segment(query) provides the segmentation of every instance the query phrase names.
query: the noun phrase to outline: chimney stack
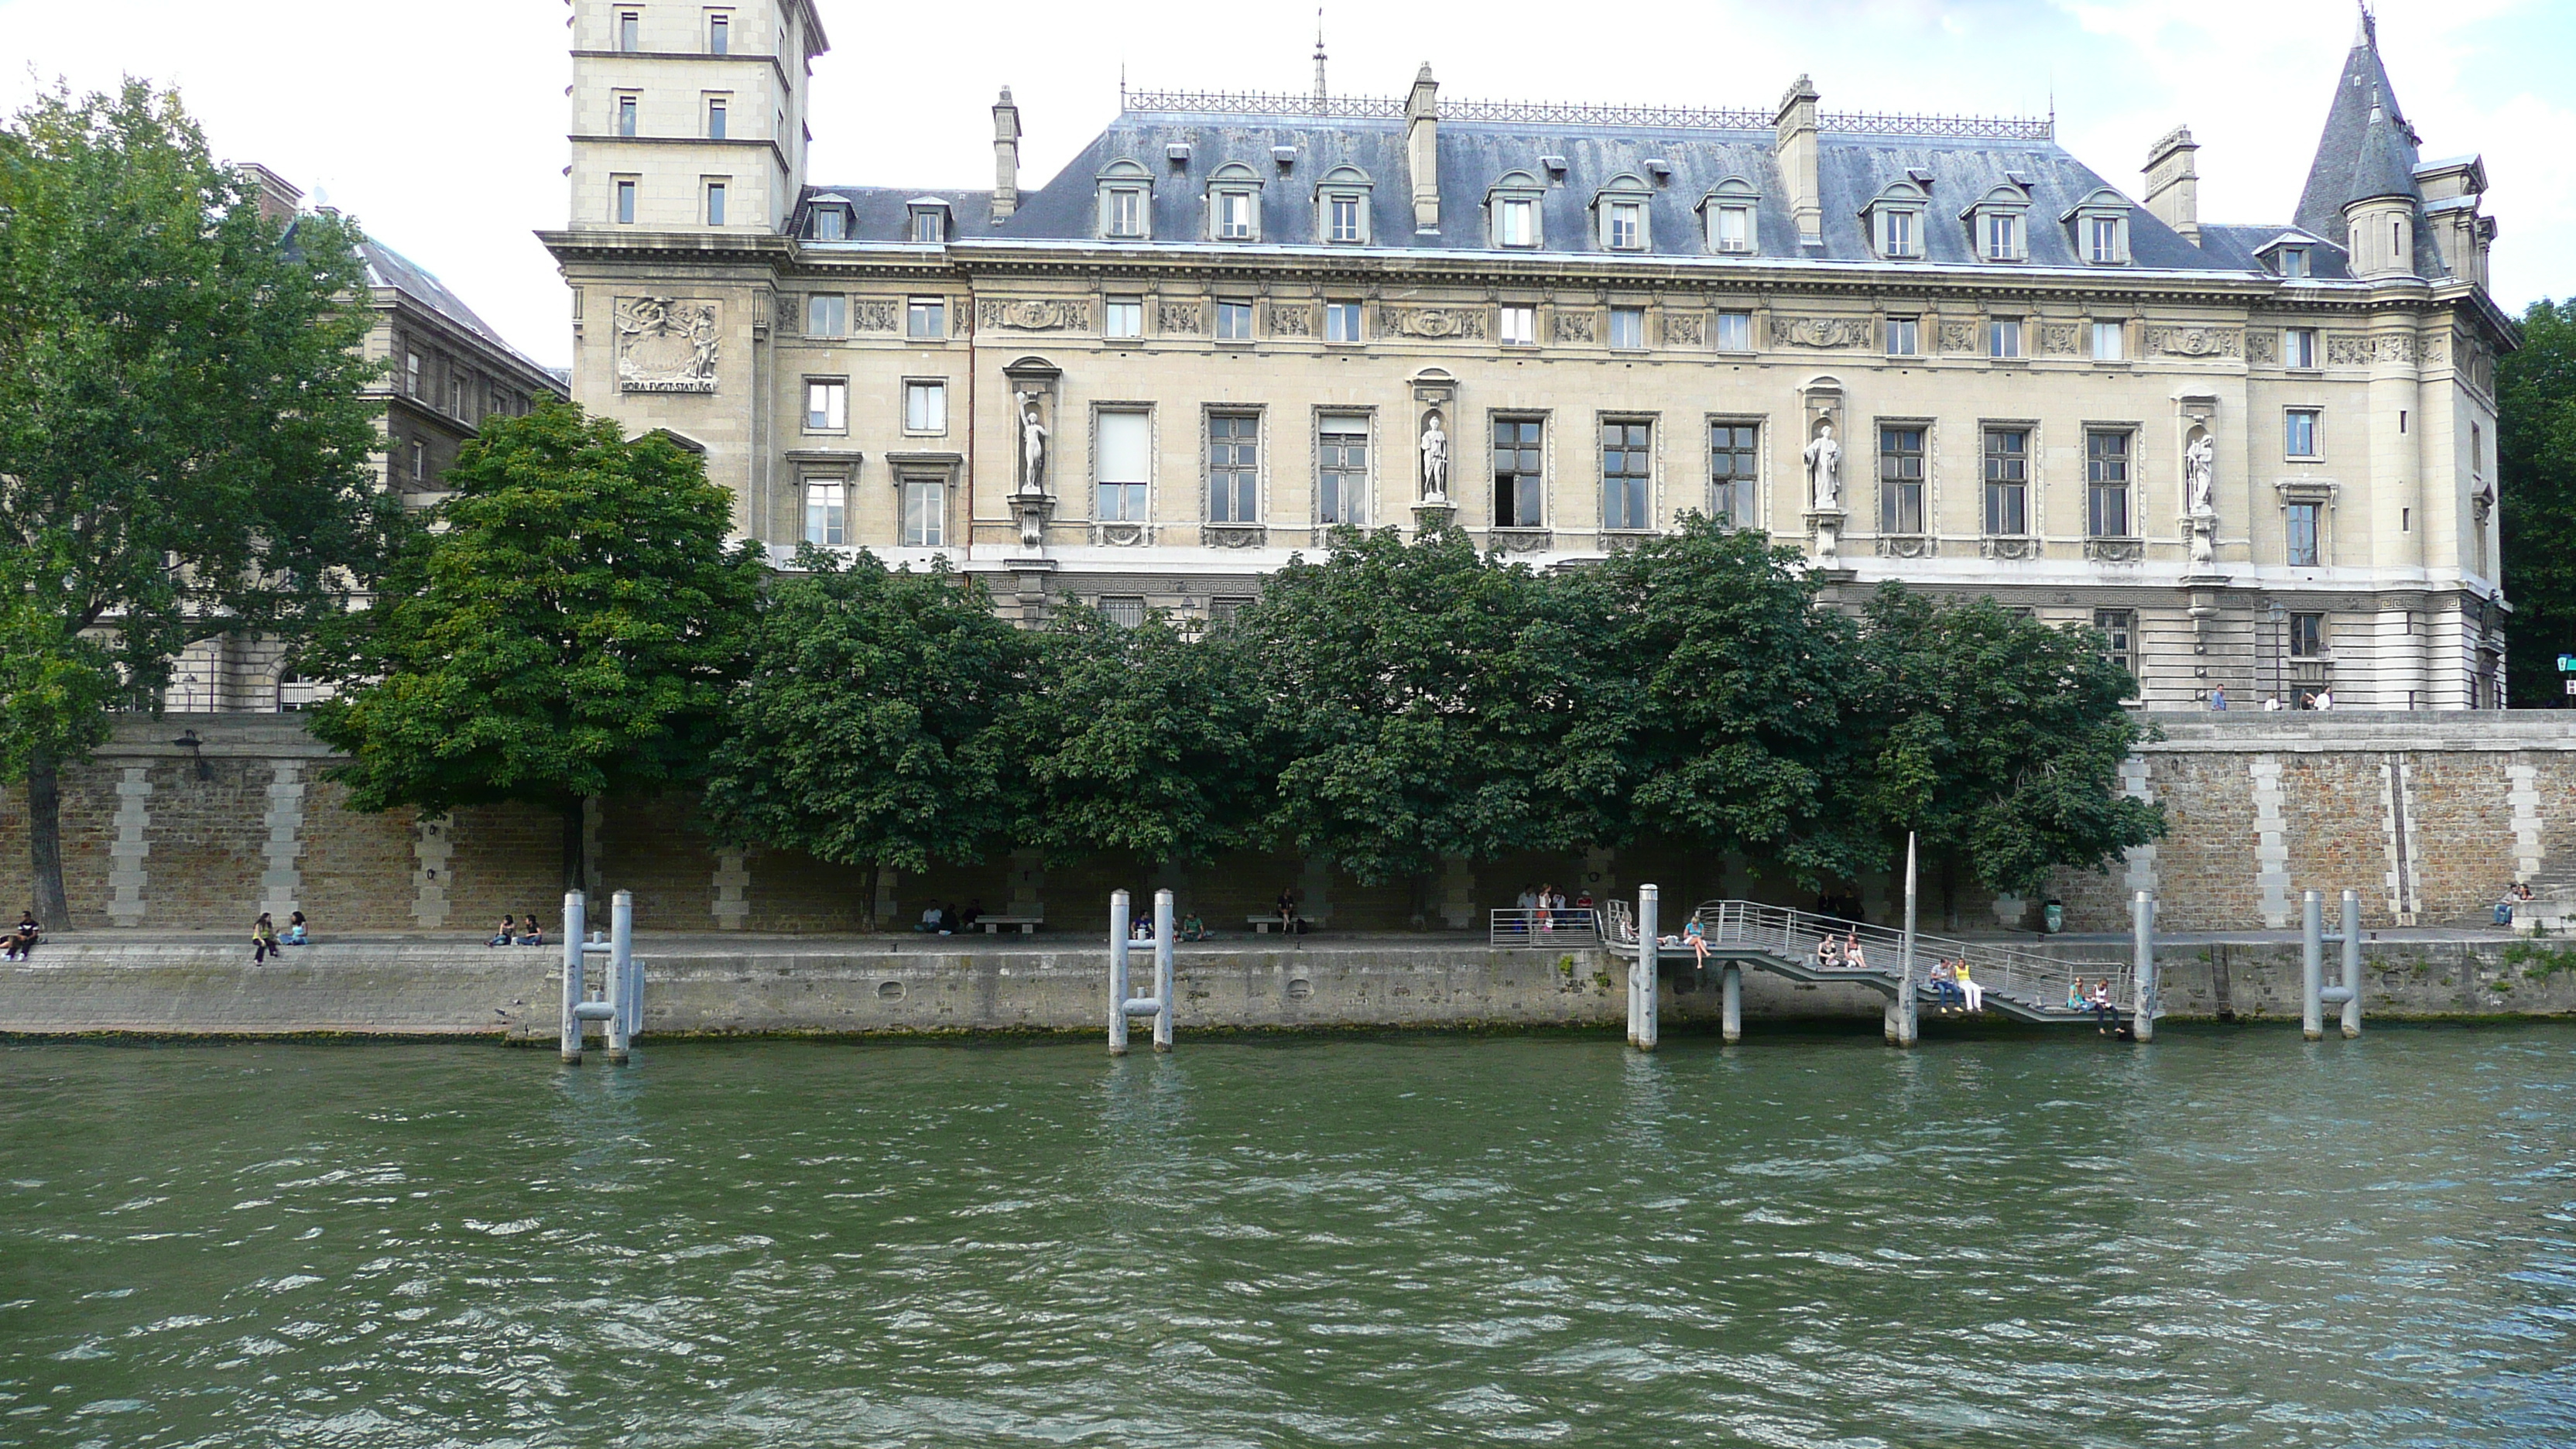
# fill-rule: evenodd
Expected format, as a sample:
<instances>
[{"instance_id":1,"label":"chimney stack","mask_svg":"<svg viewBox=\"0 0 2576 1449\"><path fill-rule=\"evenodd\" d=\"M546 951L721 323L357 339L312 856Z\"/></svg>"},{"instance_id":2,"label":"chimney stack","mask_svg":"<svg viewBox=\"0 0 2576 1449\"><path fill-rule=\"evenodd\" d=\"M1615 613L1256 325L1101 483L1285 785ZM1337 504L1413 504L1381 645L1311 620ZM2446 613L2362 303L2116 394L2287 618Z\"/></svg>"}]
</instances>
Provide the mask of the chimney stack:
<instances>
[{"instance_id":1,"label":"chimney stack","mask_svg":"<svg viewBox=\"0 0 2576 1449\"><path fill-rule=\"evenodd\" d=\"M2151 146L2145 169L2146 185L2144 204L2148 212L2196 245L2201 234L2197 218L2196 147L2187 126L2179 126Z\"/></svg>"},{"instance_id":2,"label":"chimney stack","mask_svg":"<svg viewBox=\"0 0 2576 1449\"><path fill-rule=\"evenodd\" d=\"M1423 63L1409 92L1405 109L1407 124L1407 157L1411 178L1417 232L1437 231L1440 221L1437 139L1437 85L1428 62Z\"/></svg>"},{"instance_id":3,"label":"chimney stack","mask_svg":"<svg viewBox=\"0 0 2576 1449\"><path fill-rule=\"evenodd\" d=\"M244 162L237 167L257 186L257 205L261 215L282 225L291 223L299 211L303 193L263 164Z\"/></svg>"},{"instance_id":4,"label":"chimney stack","mask_svg":"<svg viewBox=\"0 0 2576 1449\"><path fill-rule=\"evenodd\" d=\"M1789 199L1801 245L1821 245L1822 211L1819 174L1817 103L1819 95L1810 77L1802 73L1785 92L1776 115L1775 155L1789 190Z\"/></svg>"},{"instance_id":5,"label":"chimney stack","mask_svg":"<svg viewBox=\"0 0 2576 1449\"><path fill-rule=\"evenodd\" d=\"M994 144L996 160L996 182L991 201L991 224L1000 225L1016 212L1019 196L1016 180L1019 159L1018 144L1021 133L1019 113L1009 88L1004 86L992 111L994 120Z\"/></svg>"}]
</instances>

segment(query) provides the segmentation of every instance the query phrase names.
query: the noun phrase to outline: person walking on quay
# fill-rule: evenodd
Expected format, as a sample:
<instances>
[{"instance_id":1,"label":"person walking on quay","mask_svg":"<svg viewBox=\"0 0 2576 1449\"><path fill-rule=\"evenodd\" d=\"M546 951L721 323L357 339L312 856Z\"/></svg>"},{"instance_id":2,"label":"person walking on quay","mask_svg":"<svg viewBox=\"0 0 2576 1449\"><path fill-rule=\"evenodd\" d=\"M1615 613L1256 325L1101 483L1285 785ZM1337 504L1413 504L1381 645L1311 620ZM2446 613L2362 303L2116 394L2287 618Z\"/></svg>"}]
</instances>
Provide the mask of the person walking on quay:
<instances>
[{"instance_id":1,"label":"person walking on quay","mask_svg":"<svg viewBox=\"0 0 2576 1449\"><path fill-rule=\"evenodd\" d=\"M2208 707L2211 712L2225 712L2229 709L2227 699L2223 686L2217 686L2210 689Z\"/></svg>"},{"instance_id":2,"label":"person walking on quay","mask_svg":"<svg viewBox=\"0 0 2576 1449\"><path fill-rule=\"evenodd\" d=\"M32 959L32 950L41 938L41 925L31 912L22 912L21 919L7 937L4 951L0 951L0 957L10 960L25 961Z\"/></svg>"},{"instance_id":3,"label":"person walking on quay","mask_svg":"<svg viewBox=\"0 0 2576 1449\"><path fill-rule=\"evenodd\" d=\"M258 916L253 929L254 964L260 964L270 957L280 954L277 932L270 913L263 911Z\"/></svg>"}]
</instances>

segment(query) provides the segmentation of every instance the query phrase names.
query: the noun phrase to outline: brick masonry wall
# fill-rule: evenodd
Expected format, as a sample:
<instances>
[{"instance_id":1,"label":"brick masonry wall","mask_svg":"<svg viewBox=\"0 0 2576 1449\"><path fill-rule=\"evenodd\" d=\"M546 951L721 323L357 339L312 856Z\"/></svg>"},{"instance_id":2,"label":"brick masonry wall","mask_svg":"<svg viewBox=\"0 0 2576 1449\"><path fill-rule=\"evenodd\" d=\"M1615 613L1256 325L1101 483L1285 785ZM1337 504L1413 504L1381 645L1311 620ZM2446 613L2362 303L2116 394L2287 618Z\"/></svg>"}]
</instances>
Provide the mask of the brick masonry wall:
<instances>
[{"instance_id":1,"label":"brick masonry wall","mask_svg":"<svg viewBox=\"0 0 2576 1449\"><path fill-rule=\"evenodd\" d=\"M2073 930L2121 930L2131 888L2156 889L2168 930L2221 930L2295 924L2299 891L2362 891L2367 925L2483 923L2499 888L2517 878L2576 885L2576 715L2500 714L2170 717L2133 763L2125 786L2163 804L2171 833L2150 850L2103 873L2065 872L2053 886ZM523 806L470 807L441 822L348 812L341 789L322 777L331 761L292 715L218 715L131 722L96 758L63 774L63 829L72 925L244 931L263 903L298 902L323 932L420 931L479 939L504 912L555 917L561 895L562 821L552 810ZM1459 862L1432 879L1363 884L1288 855L1246 853L1191 867L1106 858L1051 865L1026 854L893 878L881 898L875 872L766 850L721 851L694 827L692 798L678 795L600 803L593 823L595 884L635 891L640 919L659 931L853 932L882 906L884 926L903 930L930 904L981 904L992 915L1042 910L1052 927L1089 926L1114 888L1133 890L1140 911L1163 886L1221 930L1237 931L1291 885L1311 915L1341 929L1482 928L1485 914L1540 881L1606 899L1657 881L1673 921L1702 899L1735 894L1805 906L1813 896L1760 862L1666 845ZM1927 929L2034 923L2033 902L1998 901L1936 860L1925 862L1922 918ZM0 787L0 906L29 898L24 786ZM1891 921L1901 907L1901 881L1882 871L1859 883L1867 915ZM204 741L195 751L171 743L186 728Z\"/></svg>"}]
</instances>

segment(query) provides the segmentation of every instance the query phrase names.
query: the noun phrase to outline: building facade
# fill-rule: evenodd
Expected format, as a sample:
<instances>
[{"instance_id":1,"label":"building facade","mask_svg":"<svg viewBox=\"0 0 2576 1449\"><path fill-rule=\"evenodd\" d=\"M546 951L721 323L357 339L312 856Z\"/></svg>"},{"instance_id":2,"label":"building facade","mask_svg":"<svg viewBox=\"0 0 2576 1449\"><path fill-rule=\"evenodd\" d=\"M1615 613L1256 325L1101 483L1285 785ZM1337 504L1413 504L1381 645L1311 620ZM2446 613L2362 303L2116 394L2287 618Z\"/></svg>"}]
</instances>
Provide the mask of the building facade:
<instances>
[{"instance_id":1,"label":"building facade","mask_svg":"<svg viewBox=\"0 0 2576 1449\"><path fill-rule=\"evenodd\" d=\"M372 460L381 485L423 508L445 496L438 481L486 417L525 415L538 399L566 397L565 380L515 350L434 275L371 237L360 244L373 323L362 345L365 357L386 369L371 391L381 402L380 445ZM164 708L181 711L302 709L320 689L287 669L281 644L244 633L200 642L176 660ZM290 247L303 193L267 167L252 164L242 167L260 187L262 212L285 223Z\"/></svg>"},{"instance_id":2,"label":"building facade","mask_svg":"<svg viewBox=\"0 0 2576 1449\"><path fill-rule=\"evenodd\" d=\"M994 186L953 192L816 184L804 175L804 100L827 41L808 0L574 0L572 224L544 236L573 290L577 401L695 443L736 498L736 524L787 566L801 543L982 575L1004 608L1034 622L1068 599L1134 619L1153 609L1219 616L1335 528L1462 527L1484 547L1543 566L1581 565L1705 512L1801 547L1844 601L1892 579L2099 627L2155 707L2332 697L2344 709L2499 707L2504 670L2494 488L2494 363L2515 333L2487 295L2482 163L2422 160L2366 21L2337 83L2312 172L2291 221L2249 226L2201 222L2189 131L2157 140L2135 198L2056 145L2053 121L1834 114L1804 77L1764 111L1444 101L1427 65L1401 99L1330 95L1279 96L1127 91L1119 117L1051 181L1019 187L1020 114L1006 89L994 109Z\"/></svg>"}]
</instances>

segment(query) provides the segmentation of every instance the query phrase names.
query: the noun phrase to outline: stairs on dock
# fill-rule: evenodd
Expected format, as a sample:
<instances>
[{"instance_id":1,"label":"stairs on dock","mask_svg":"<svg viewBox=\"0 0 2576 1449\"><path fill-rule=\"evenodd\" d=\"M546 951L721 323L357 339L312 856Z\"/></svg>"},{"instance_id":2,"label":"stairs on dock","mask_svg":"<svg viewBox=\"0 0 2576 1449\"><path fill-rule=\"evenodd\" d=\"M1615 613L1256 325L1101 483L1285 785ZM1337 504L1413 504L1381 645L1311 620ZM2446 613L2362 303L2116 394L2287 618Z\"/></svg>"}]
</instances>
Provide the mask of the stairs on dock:
<instances>
[{"instance_id":1,"label":"stairs on dock","mask_svg":"<svg viewBox=\"0 0 2576 1449\"><path fill-rule=\"evenodd\" d=\"M1705 934L1709 957L1805 983L1835 982L1870 987L1893 1000L1901 987L1901 932L1795 909L1737 900L1703 902L1691 915ZM2118 1021L2126 1023L2134 1012L2134 982L2129 962L2071 961L1991 943L1966 942L1918 933L1914 939L1917 1009L1932 1015L1942 999L1926 979L1934 963L1964 960L1990 1014L2038 1026L2095 1024L2093 1009L2068 1010L2065 1003L2070 982L2108 980ZM1667 935L1655 952L1658 963L1695 963L1699 954L1683 937ZM1829 940L1860 945L1863 966L1826 965L1819 949ZM1621 941L1614 920L1608 933L1612 946L1636 946L1633 921Z\"/></svg>"}]
</instances>

